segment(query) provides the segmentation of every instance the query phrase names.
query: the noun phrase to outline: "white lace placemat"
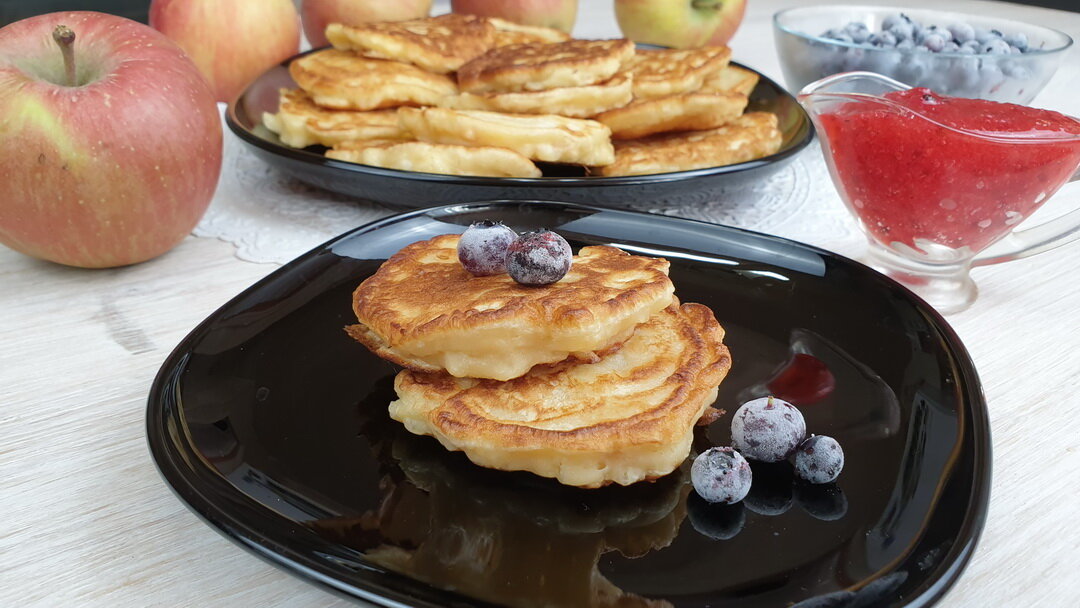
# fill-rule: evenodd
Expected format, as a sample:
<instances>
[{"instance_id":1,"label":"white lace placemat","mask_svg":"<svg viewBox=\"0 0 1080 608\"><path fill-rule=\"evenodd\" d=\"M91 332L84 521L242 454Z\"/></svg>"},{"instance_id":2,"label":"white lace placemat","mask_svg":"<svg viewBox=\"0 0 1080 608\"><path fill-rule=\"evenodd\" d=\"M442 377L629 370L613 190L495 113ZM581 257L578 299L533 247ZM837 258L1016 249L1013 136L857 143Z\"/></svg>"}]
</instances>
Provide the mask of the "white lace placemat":
<instances>
[{"instance_id":1,"label":"white lace placemat","mask_svg":"<svg viewBox=\"0 0 1080 608\"><path fill-rule=\"evenodd\" d=\"M238 258L249 262L282 264L348 230L399 211L393 208L364 202L307 185L274 169L253 155L242 141L226 130L222 174L215 196L205 216L193 232L195 236L217 238L233 244ZM738 205L711 203L679 208L646 208L650 211L729 225L777 235L813 244L850 255L858 252L861 242L856 226L840 202L829 179L818 147L815 143L784 168L758 184L748 193L754 200L740 201Z\"/></svg>"}]
</instances>

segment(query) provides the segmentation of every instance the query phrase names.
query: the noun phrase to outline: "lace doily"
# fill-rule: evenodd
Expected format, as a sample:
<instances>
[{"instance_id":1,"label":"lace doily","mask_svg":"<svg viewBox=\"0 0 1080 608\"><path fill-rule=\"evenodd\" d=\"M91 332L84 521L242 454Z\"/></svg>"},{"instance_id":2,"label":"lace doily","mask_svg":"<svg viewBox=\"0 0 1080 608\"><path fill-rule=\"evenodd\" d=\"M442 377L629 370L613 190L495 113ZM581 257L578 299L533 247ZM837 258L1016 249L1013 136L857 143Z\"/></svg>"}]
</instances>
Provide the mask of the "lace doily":
<instances>
[{"instance_id":1,"label":"lace doily","mask_svg":"<svg viewBox=\"0 0 1080 608\"><path fill-rule=\"evenodd\" d=\"M195 236L216 238L234 244L237 258L250 262L282 264L348 230L399 211L389 207L363 202L307 185L276 170L254 156L238 138L226 130L222 174L215 196L205 216L193 232ZM646 209L653 212L714 222L777 235L816 245L849 255L858 251L862 241L855 224L841 204L828 176L817 144L809 147L785 167L753 187L747 196L753 199L734 205L708 202L691 207Z\"/></svg>"}]
</instances>

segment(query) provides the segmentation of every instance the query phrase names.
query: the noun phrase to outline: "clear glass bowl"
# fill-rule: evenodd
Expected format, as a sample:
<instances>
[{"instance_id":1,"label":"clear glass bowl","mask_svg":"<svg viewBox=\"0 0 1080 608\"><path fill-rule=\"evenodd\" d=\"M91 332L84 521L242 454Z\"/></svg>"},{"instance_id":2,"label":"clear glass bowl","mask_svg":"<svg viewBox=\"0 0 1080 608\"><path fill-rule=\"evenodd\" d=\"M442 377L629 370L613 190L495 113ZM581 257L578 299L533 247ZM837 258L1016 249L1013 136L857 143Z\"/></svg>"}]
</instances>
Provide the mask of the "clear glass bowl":
<instances>
[{"instance_id":1,"label":"clear glass bowl","mask_svg":"<svg viewBox=\"0 0 1080 608\"><path fill-rule=\"evenodd\" d=\"M776 45L787 86L791 91L798 91L808 84L833 74L854 71L866 71L879 73L915 87L927 87L941 94L1006 102L1026 104L1043 88L1059 67L1073 41L1067 34L1053 29L1012 20L941 11L885 7L829 5L793 8L775 13L773 20ZM873 32L879 31L883 19L901 12L922 24L944 27L957 22L966 23L978 28L995 29L1006 34L1024 33L1027 37L1030 51L1020 54L992 55L987 54L935 53L918 49L878 48L823 38L819 35L832 28L842 28L851 21L862 22Z\"/></svg>"}]
</instances>

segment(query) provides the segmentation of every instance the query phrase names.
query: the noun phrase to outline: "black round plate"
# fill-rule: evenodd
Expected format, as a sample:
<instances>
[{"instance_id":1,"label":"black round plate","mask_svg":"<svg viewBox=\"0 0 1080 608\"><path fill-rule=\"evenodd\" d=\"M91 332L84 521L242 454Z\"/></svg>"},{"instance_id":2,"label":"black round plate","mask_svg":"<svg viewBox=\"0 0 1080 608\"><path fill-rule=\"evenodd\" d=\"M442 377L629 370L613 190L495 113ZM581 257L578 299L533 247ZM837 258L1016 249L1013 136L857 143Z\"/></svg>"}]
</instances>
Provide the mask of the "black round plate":
<instances>
[{"instance_id":1,"label":"black round plate","mask_svg":"<svg viewBox=\"0 0 1080 608\"><path fill-rule=\"evenodd\" d=\"M606 606L648 598L674 607L859 606L929 606L955 581L972 553L986 514L990 476L990 444L987 414L977 375L960 341L938 314L899 285L853 261L784 239L688 220L629 212L534 201L462 204L409 212L356 229L293 261L228 302L187 336L162 366L150 393L147 420L151 453L168 484L196 513L240 545L297 575L380 605L449 606L503 605ZM695 450L729 443L729 415L746 399L773 393L799 403L811 432L836 437L846 450L847 465L836 485L821 487L796 483L789 465L756 466L752 495L736 507L711 507L691 492L686 466L657 482L587 491L570 488L528 474L483 470L428 438L412 436L386 415L396 369L348 338L342 328L353 321L350 292L386 258L410 242L457 231L480 219L502 220L516 229L555 228L575 246L612 243L630 252L667 257L680 300L708 304L726 329L734 364L716 403L730 414L696 433Z\"/></svg>"},{"instance_id":2,"label":"black round plate","mask_svg":"<svg viewBox=\"0 0 1080 608\"><path fill-rule=\"evenodd\" d=\"M329 159L322 155L326 148L317 146L297 150L282 144L276 135L262 125L263 112L277 112L280 88L297 88L286 68L294 57L269 70L253 82L227 109L226 124L259 157L272 166L304 182L366 201L401 207L424 207L449 201L488 200L556 200L616 208L632 208L646 203L650 205L682 206L722 201L745 202L753 185L782 167L813 140L814 130L808 116L795 99L775 82L763 75L751 95L747 111L769 111L778 115L784 140L778 153L756 160L727 166L664 174L626 177L586 177L580 169L550 165L544 166L545 178L500 178L455 176L386 169Z\"/></svg>"}]
</instances>

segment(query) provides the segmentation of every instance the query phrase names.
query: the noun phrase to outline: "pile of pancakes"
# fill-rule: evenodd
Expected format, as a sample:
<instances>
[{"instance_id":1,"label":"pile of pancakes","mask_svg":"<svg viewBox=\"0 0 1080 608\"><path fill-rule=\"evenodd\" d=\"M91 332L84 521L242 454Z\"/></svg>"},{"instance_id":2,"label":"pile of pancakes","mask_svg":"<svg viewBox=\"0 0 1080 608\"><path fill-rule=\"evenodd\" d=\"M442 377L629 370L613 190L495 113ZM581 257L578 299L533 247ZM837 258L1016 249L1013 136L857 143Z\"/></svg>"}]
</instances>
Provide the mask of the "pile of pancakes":
<instances>
[{"instance_id":1,"label":"pile of pancakes","mask_svg":"<svg viewBox=\"0 0 1080 608\"><path fill-rule=\"evenodd\" d=\"M292 60L288 69L299 89L282 89L277 113L264 113L264 125L291 147L326 146L328 158L388 168L444 174L501 177L542 177L542 163L581 166L589 175L612 176L652 174L725 165L756 159L778 151L782 139L775 114L745 111L749 94L757 84L758 74L728 64L730 49L720 46L681 50L641 50L628 40L580 40L552 28L524 26L500 19L453 14L409 21L368 23L356 27L330 23L325 33L333 46Z\"/></svg>"},{"instance_id":2,"label":"pile of pancakes","mask_svg":"<svg viewBox=\"0 0 1080 608\"><path fill-rule=\"evenodd\" d=\"M460 265L456 251L459 235L445 235L407 245L354 290L352 305L358 322L345 330L376 354L403 367L394 380L397 399L389 404L390 416L415 434L433 436L448 450L460 450L475 464L495 469L531 472L573 486L593 488L613 483L624 485L658 478L673 472L689 455L694 425L710 423L720 412L711 407L731 363L722 328L706 305L678 302L665 259L632 255L611 246L582 247L565 277L552 285L520 286L507 275L473 276Z\"/></svg>"}]
</instances>

